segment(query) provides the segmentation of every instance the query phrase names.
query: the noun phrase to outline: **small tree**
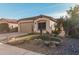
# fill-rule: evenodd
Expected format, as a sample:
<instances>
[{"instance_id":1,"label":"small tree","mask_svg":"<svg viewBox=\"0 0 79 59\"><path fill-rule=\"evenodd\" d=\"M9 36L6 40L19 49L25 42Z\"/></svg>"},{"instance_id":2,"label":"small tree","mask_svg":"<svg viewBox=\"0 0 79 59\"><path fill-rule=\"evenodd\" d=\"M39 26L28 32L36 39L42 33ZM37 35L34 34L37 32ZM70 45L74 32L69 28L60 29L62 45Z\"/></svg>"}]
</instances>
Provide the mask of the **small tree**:
<instances>
[{"instance_id":1,"label":"small tree","mask_svg":"<svg viewBox=\"0 0 79 59\"><path fill-rule=\"evenodd\" d=\"M63 17L59 17L61 18L57 20L57 27L59 32L60 32L62 27L63 27L64 18Z\"/></svg>"},{"instance_id":2,"label":"small tree","mask_svg":"<svg viewBox=\"0 0 79 59\"><path fill-rule=\"evenodd\" d=\"M76 35L76 31L78 33L77 29L79 28L79 5L74 6L76 7L70 8L71 9L67 11L67 12L69 16L69 18L68 18L64 21L64 25L65 33L68 35L78 36ZM74 33L74 34L73 35L73 33Z\"/></svg>"},{"instance_id":3,"label":"small tree","mask_svg":"<svg viewBox=\"0 0 79 59\"><path fill-rule=\"evenodd\" d=\"M43 33L41 32L43 31L41 26L40 31L40 35L41 37Z\"/></svg>"}]
</instances>

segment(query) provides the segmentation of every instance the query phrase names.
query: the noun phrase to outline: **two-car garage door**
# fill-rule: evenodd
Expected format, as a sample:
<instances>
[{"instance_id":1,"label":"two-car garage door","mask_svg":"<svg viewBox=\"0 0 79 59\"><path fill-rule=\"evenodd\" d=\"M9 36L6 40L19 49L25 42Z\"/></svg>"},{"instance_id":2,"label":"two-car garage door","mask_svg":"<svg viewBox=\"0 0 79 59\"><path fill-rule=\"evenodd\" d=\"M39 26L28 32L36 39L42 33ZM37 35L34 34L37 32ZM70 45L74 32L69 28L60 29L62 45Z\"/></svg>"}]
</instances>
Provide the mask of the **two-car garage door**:
<instances>
[{"instance_id":1,"label":"two-car garage door","mask_svg":"<svg viewBox=\"0 0 79 59\"><path fill-rule=\"evenodd\" d=\"M33 31L33 23L31 22L27 22L29 23L21 23L20 26L20 32L32 33Z\"/></svg>"}]
</instances>

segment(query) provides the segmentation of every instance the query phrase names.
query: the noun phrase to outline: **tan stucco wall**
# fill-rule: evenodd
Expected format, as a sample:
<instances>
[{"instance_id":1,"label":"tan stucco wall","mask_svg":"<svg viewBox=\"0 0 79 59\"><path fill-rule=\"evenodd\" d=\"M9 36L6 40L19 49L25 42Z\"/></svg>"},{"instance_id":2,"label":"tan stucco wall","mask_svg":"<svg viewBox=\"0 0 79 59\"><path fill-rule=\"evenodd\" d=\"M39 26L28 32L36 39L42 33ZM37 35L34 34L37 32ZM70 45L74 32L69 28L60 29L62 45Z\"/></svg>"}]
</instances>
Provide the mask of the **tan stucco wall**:
<instances>
[{"instance_id":1,"label":"tan stucco wall","mask_svg":"<svg viewBox=\"0 0 79 59\"><path fill-rule=\"evenodd\" d=\"M50 20L50 26L51 30L55 30L55 26L56 22Z\"/></svg>"},{"instance_id":2,"label":"tan stucco wall","mask_svg":"<svg viewBox=\"0 0 79 59\"><path fill-rule=\"evenodd\" d=\"M38 29L38 22L46 22L46 30L43 30L44 33L46 33L46 31L50 32L51 34L50 25L50 20L47 18L38 18L38 19L34 21L34 32L40 32Z\"/></svg>"},{"instance_id":3,"label":"tan stucco wall","mask_svg":"<svg viewBox=\"0 0 79 59\"><path fill-rule=\"evenodd\" d=\"M11 28L12 30L12 26L13 28L18 27L18 24L16 23L8 23L10 29Z\"/></svg>"}]
</instances>

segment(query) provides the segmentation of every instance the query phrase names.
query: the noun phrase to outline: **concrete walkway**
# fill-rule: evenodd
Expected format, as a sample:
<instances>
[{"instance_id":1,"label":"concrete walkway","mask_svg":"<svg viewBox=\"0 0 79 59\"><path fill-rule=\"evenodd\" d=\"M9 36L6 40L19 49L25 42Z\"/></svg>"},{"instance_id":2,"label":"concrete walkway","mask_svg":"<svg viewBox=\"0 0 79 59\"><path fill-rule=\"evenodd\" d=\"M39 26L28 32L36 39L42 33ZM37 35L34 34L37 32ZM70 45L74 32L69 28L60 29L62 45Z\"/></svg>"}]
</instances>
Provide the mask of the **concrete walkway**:
<instances>
[{"instance_id":1,"label":"concrete walkway","mask_svg":"<svg viewBox=\"0 0 79 59\"><path fill-rule=\"evenodd\" d=\"M0 55L42 55L42 54L34 52L20 48L6 44L0 43Z\"/></svg>"}]
</instances>

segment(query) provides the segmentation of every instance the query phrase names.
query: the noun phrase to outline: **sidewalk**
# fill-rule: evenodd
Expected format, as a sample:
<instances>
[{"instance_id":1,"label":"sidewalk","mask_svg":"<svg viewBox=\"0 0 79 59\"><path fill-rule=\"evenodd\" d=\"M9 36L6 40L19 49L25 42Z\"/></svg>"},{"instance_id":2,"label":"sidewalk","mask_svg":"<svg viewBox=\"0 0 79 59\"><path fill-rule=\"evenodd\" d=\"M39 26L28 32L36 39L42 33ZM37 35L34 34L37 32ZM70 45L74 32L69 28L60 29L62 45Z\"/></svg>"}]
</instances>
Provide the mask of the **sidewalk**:
<instances>
[{"instance_id":1,"label":"sidewalk","mask_svg":"<svg viewBox=\"0 0 79 59\"><path fill-rule=\"evenodd\" d=\"M42 55L42 54L34 52L20 48L13 46L11 46L7 44L0 43L0 55Z\"/></svg>"}]
</instances>

